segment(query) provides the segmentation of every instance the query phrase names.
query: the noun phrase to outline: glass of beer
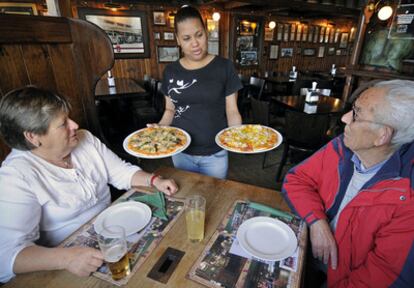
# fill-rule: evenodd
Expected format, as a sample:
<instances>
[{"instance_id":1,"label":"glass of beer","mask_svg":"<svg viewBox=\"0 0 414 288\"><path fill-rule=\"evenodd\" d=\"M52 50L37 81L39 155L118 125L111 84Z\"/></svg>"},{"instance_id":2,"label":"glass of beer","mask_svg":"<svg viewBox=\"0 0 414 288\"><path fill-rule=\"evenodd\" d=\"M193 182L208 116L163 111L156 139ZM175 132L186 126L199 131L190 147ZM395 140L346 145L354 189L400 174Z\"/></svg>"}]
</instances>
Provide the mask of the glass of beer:
<instances>
[{"instance_id":1,"label":"glass of beer","mask_svg":"<svg viewBox=\"0 0 414 288\"><path fill-rule=\"evenodd\" d=\"M127 276L130 272L130 265L128 256L127 241L126 243L125 231L123 227L116 225L110 226L104 226L102 230L98 235L98 241L101 252L103 253L104 259L111 272L113 280L119 280Z\"/></svg>"},{"instance_id":2,"label":"glass of beer","mask_svg":"<svg viewBox=\"0 0 414 288\"><path fill-rule=\"evenodd\" d=\"M185 207L186 221L187 233L188 237L191 242L198 242L203 240L204 236L205 211L206 202L205 198L199 195L192 195L186 198Z\"/></svg>"}]
</instances>

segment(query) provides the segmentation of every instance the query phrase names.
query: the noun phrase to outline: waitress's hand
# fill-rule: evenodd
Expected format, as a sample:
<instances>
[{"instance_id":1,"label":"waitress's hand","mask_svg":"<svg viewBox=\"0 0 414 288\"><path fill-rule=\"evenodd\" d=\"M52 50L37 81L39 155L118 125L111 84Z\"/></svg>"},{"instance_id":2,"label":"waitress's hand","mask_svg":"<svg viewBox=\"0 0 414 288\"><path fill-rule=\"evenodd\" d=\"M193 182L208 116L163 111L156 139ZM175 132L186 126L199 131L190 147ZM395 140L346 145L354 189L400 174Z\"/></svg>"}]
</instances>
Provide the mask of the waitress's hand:
<instances>
[{"instance_id":1,"label":"waitress's hand","mask_svg":"<svg viewBox=\"0 0 414 288\"><path fill-rule=\"evenodd\" d=\"M157 128L162 127L157 123L148 123L146 124L147 128Z\"/></svg>"}]
</instances>

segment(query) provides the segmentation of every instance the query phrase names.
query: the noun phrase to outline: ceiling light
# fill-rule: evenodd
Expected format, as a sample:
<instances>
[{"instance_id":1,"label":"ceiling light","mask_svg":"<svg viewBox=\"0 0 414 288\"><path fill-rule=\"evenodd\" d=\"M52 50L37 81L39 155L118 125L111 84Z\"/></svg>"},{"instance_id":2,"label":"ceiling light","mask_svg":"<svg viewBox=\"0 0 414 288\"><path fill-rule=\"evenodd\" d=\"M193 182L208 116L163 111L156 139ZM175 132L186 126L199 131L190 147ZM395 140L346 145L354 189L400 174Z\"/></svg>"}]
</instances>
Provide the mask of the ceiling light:
<instances>
[{"instance_id":1,"label":"ceiling light","mask_svg":"<svg viewBox=\"0 0 414 288\"><path fill-rule=\"evenodd\" d=\"M212 17L214 21L219 21L221 16L219 12L214 12L212 16Z\"/></svg>"},{"instance_id":2,"label":"ceiling light","mask_svg":"<svg viewBox=\"0 0 414 288\"><path fill-rule=\"evenodd\" d=\"M377 15L380 20L384 21L388 19L392 16L393 12L393 10L391 6L387 5L380 8Z\"/></svg>"},{"instance_id":3,"label":"ceiling light","mask_svg":"<svg viewBox=\"0 0 414 288\"><path fill-rule=\"evenodd\" d=\"M275 21L270 21L269 24L269 28L273 30L276 26L276 25Z\"/></svg>"}]
</instances>

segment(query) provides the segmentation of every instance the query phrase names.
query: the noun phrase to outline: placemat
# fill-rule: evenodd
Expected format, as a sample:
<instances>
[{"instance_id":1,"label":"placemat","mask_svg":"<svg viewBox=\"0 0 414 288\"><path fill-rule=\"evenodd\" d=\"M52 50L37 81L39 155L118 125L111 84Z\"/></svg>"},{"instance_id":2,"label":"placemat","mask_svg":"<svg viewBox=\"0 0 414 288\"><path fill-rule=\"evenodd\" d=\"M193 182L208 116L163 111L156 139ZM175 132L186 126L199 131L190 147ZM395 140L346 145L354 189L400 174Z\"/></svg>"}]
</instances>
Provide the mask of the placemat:
<instances>
[{"instance_id":1,"label":"placemat","mask_svg":"<svg viewBox=\"0 0 414 288\"><path fill-rule=\"evenodd\" d=\"M130 261L131 273L123 279L117 281L113 280L106 264L105 263L92 275L98 278L102 279L118 286L125 285L135 273L148 257L164 236L170 229L184 210L184 200L165 196L166 212L169 219L165 220L153 216L149 224L140 232L127 237L129 258ZM63 247L80 246L86 246L98 249L97 235L94 229L93 225L95 217L69 238L62 243ZM126 193L111 205L126 201L133 201L134 197L150 194L147 192L133 190ZM148 203L152 210L158 209Z\"/></svg>"},{"instance_id":2,"label":"placemat","mask_svg":"<svg viewBox=\"0 0 414 288\"><path fill-rule=\"evenodd\" d=\"M302 271L305 253L307 232L306 224L298 217L290 213L291 217L286 217L286 213L271 213L271 211L259 210L245 201L237 200L226 215L206 246L206 247L189 272L188 277L193 280L209 287L264 287L268 288L272 287L285 288L300 287L301 282L300 279ZM233 241L237 241L236 234L238 228L245 220L257 216L268 216L282 221L291 227L298 239L298 248L294 255L280 261L272 262L271 265L262 261L247 258L232 254L229 251L232 246Z\"/></svg>"}]
</instances>

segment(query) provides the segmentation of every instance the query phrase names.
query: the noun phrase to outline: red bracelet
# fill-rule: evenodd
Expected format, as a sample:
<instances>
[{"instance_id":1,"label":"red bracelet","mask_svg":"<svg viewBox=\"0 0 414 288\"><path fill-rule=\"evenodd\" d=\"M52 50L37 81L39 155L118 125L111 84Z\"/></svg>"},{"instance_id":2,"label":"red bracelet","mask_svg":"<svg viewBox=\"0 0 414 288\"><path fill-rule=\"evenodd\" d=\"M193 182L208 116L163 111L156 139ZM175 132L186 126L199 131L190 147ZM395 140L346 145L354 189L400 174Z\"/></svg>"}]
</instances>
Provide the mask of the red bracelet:
<instances>
[{"instance_id":1,"label":"red bracelet","mask_svg":"<svg viewBox=\"0 0 414 288\"><path fill-rule=\"evenodd\" d=\"M160 175L154 174L153 174L150 179L150 187L154 187L154 182L156 178L160 177Z\"/></svg>"}]
</instances>

